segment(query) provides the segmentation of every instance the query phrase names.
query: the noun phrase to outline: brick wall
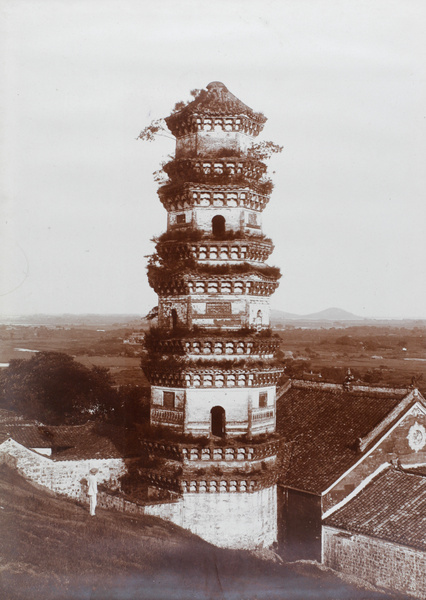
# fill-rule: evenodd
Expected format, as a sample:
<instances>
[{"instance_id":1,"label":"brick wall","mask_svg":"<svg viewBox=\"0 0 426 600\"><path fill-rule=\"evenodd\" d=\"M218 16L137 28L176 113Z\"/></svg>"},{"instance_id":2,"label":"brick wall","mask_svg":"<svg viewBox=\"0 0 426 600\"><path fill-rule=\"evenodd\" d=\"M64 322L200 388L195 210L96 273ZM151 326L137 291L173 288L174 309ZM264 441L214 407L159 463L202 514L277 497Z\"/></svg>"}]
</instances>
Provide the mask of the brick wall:
<instances>
[{"instance_id":1,"label":"brick wall","mask_svg":"<svg viewBox=\"0 0 426 600\"><path fill-rule=\"evenodd\" d=\"M109 481L114 484L125 471L126 467L123 459L102 459L55 461L30 450L11 439L0 445L0 461L7 463L27 479L36 484L45 487L54 492L73 498L82 500L86 499L86 486L82 483L82 479L87 479L90 469L94 467L98 468L97 481L101 483Z\"/></svg>"},{"instance_id":2,"label":"brick wall","mask_svg":"<svg viewBox=\"0 0 426 600\"><path fill-rule=\"evenodd\" d=\"M379 539L361 535L350 535L336 528L323 525L323 541L322 562L328 567L360 578L374 585L421 599L426 599L426 553Z\"/></svg>"}]
</instances>

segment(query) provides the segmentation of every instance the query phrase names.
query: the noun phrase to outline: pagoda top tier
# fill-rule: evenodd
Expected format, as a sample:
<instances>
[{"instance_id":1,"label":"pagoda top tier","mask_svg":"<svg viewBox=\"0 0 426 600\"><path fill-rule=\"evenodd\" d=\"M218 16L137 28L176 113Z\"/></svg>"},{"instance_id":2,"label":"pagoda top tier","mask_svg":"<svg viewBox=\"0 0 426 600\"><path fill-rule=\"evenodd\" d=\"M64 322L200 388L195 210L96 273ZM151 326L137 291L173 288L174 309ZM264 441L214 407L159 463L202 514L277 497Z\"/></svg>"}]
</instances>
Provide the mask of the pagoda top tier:
<instances>
[{"instance_id":1,"label":"pagoda top tier","mask_svg":"<svg viewBox=\"0 0 426 600\"><path fill-rule=\"evenodd\" d=\"M253 136L257 136L263 128L266 118L262 113L257 113L231 93L222 82L212 82L207 85L206 90L202 90L193 101L188 104L182 109L165 119L168 127L172 133L178 138L185 135L199 131L220 131L239 132Z\"/></svg>"}]
</instances>

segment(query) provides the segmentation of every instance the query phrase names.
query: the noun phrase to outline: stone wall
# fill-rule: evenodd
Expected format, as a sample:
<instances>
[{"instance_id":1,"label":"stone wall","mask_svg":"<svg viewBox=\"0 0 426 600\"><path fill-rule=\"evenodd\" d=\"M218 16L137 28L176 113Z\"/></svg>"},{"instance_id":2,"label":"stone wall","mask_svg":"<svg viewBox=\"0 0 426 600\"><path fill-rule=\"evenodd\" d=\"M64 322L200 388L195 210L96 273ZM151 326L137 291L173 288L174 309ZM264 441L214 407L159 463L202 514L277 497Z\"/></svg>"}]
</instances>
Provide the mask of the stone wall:
<instances>
[{"instance_id":1,"label":"stone wall","mask_svg":"<svg viewBox=\"0 0 426 600\"><path fill-rule=\"evenodd\" d=\"M426 553L424 552L368 536L360 535L352 535L333 527L323 526L323 538L322 561L328 567L360 578L376 586L386 588L395 592L407 594L419 599L426 599Z\"/></svg>"},{"instance_id":2,"label":"stone wall","mask_svg":"<svg viewBox=\"0 0 426 600\"><path fill-rule=\"evenodd\" d=\"M0 461L16 469L20 474L33 483L45 487L54 492L72 498L82 500L86 499L86 485L81 481L88 478L90 469L94 467L99 469L97 476L98 483L111 482L113 486L125 471L126 467L123 459L101 459L79 460L55 461L26 448L13 440L9 439L0 445Z\"/></svg>"}]
</instances>

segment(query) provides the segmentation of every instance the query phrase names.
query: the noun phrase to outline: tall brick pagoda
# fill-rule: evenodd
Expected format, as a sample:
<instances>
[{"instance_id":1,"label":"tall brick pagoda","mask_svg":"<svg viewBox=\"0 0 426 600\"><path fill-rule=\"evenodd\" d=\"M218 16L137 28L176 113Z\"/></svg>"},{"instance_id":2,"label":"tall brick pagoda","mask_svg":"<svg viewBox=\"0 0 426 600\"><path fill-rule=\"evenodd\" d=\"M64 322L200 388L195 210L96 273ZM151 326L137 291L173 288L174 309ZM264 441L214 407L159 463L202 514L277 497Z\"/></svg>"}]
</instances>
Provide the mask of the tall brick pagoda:
<instances>
[{"instance_id":1,"label":"tall brick pagoda","mask_svg":"<svg viewBox=\"0 0 426 600\"><path fill-rule=\"evenodd\" d=\"M274 435L276 420L276 384L283 371L273 359L279 343L271 333L269 300L278 285L279 270L266 264L274 244L262 233L262 214L273 188L253 141L263 128L265 117L246 106L221 83L213 81L190 103L166 119L167 126L176 138L176 157L163 167L169 179L158 189L159 197L167 212L167 231L156 240L156 253L150 259L148 270L149 283L159 296L158 325L146 337L148 355L143 366L151 384L150 423L161 430L173 432L173 444L157 441L147 442L151 455L164 458L163 470L152 471L151 479L159 485L174 485L184 499L180 523L215 544L233 547L252 547L272 544L276 538L276 505L275 466L278 443Z\"/></svg>"}]
</instances>

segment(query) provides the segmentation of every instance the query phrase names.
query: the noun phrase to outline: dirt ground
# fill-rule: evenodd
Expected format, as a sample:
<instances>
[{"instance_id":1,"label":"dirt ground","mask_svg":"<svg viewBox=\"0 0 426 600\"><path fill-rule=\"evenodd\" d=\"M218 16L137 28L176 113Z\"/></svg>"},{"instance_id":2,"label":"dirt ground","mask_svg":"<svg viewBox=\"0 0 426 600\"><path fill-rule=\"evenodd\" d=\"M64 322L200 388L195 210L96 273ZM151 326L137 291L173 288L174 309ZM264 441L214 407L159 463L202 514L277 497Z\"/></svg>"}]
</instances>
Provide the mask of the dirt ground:
<instances>
[{"instance_id":1,"label":"dirt ground","mask_svg":"<svg viewBox=\"0 0 426 600\"><path fill-rule=\"evenodd\" d=\"M3 465L0 469L0 529L1 533L0 596L4 600L232 600L337 599L341 600L387 598L388 596L347 584L331 573L310 565L307 572L300 572L300 564L295 570L272 559L269 555L219 549L178 527L153 517L135 517L112 511L98 510L96 517L90 517L86 507L65 499L58 498L32 486L13 471Z\"/></svg>"}]
</instances>

